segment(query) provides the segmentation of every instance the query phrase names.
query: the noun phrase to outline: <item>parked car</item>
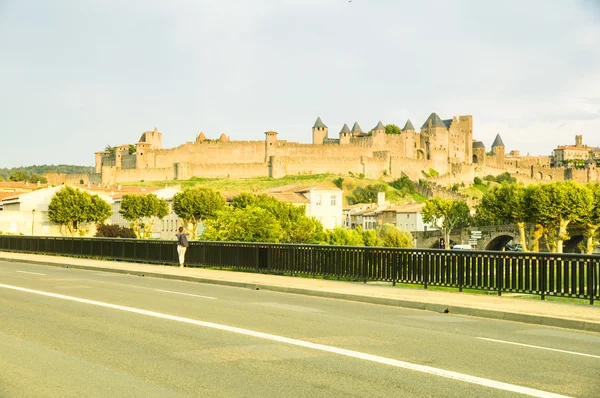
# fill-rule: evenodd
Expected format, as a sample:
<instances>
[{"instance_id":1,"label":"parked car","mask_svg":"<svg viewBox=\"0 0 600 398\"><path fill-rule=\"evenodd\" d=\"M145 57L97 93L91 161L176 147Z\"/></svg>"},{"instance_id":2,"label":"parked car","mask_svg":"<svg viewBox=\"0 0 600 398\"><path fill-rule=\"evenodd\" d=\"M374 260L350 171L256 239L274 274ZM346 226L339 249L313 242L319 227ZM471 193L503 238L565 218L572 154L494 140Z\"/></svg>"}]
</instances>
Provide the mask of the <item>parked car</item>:
<instances>
[{"instance_id":1,"label":"parked car","mask_svg":"<svg viewBox=\"0 0 600 398\"><path fill-rule=\"evenodd\" d=\"M507 244L505 247L505 251L523 251L522 249L522 245L520 244Z\"/></svg>"},{"instance_id":2,"label":"parked car","mask_svg":"<svg viewBox=\"0 0 600 398\"><path fill-rule=\"evenodd\" d=\"M472 246L469 244L457 244L452 247L452 250L472 250Z\"/></svg>"}]
</instances>

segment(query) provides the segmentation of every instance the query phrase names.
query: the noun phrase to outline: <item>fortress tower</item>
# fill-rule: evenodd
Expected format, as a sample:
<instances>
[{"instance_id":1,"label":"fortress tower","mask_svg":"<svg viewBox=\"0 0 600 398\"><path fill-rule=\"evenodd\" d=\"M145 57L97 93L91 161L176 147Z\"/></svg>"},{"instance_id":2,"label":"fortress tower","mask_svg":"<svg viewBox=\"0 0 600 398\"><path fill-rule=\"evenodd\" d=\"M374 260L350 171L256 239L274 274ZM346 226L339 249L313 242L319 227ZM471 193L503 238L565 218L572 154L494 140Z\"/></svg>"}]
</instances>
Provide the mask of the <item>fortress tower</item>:
<instances>
[{"instance_id":1,"label":"fortress tower","mask_svg":"<svg viewBox=\"0 0 600 398\"><path fill-rule=\"evenodd\" d=\"M403 156L407 158L412 158L415 156L416 148L416 133L414 128L412 122L408 119L401 131L404 138L404 152Z\"/></svg>"},{"instance_id":2,"label":"fortress tower","mask_svg":"<svg viewBox=\"0 0 600 398\"><path fill-rule=\"evenodd\" d=\"M270 157L274 155L275 155L276 151L277 143L277 132L273 131L268 131L266 132L265 133L266 137L265 142L265 162L268 162Z\"/></svg>"},{"instance_id":3,"label":"fortress tower","mask_svg":"<svg viewBox=\"0 0 600 398\"><path fill-rule=\"evenodd\" d=\"M448 127L434 111L421 127L421 146L425 152L426 159L431 160L447 161L448 137Z\"/></svg>"},{"instance_id":4,"label":"fortress tower","mask_svg":"<svg viewBox=\"0 0 600 398\"><path fill-rule=\"evenodd\" d=\"M597 177L596 162L592 159L591 158L587 160L586 159L585 166L587 177L587 182L595 182L597 181Z\"/></svg>"},{"instance_id":5,"label":"fortress tower","mask_svg":"<svg viewBox=\"0 0 600 398\"><path fill-rule=\"evenodd\" d=\"M312 129L313 137L313 144L315 144L322 145L327 137L328 133L328 128L322 121L320 117L318 117Z\"/></svg>"},{"instance_id":6,"label":"fortress tower","mask_svg":"<svg viewBox=\"0 0 600 398\"><path fill-rule=\"evenodd\" d=\"M492 154L496 159L498 165L502 165L504 164L505 156L505 146L499 134L498 133L492 145Z\"/></svg>"},{"instance_id":7,"label":"fortress tower","mask_svg":"<svg viewBox=\"0 0 600 398\"><path fill-rule=\"evenodd\" d=\"M347 124L343 124L345 125L343 127L339 134L339 144L342 145L346 145L350 144L350 138L352 134Z\"/></svg>"},{"instance_id":8,"label":"fortress tower","mask_svg":"<svg viewBox=\"0 0 600 398\"><path fill-rule=\"evenodd\" d=\"M480 141L474 141L472 144L472 163L481 165L485 165L485 161L486 151L485 145Z\"/></svg>"}]
</instances>

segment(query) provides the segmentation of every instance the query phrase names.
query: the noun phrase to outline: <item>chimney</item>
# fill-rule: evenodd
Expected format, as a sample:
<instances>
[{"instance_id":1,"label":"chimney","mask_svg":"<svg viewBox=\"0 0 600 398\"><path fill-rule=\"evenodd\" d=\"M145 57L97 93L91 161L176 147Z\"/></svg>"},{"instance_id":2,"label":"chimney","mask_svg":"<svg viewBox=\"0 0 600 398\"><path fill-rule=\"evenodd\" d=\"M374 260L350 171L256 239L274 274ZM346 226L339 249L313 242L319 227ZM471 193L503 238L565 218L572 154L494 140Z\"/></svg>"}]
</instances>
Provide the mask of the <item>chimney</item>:
<instances>
[{"instance_id":1,"label":"chimney","mask_svg":"<svg viewBox=\"0 0 600 398\"><path fill-rule=\"evenodd\" d=\"M384 205L386 200L385 196L385 192L378 192L377 197L377 204L378 206L382 206Z\"/></svg>"}]
</instances>

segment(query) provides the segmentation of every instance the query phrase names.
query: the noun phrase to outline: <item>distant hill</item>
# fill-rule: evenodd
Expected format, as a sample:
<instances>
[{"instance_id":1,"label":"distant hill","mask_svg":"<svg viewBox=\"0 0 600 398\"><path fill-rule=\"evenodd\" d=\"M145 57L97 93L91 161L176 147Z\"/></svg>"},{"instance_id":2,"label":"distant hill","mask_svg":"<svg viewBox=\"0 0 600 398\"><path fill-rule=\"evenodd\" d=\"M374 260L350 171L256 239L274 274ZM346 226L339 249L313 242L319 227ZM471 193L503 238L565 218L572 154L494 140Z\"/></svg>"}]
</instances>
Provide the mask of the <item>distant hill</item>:
<instances>
[{"instance_id":1,"label":"distant hill","mask_svg":"<svg viewBox=\"0 0 600 398\"><path fill-rule=\"evenodd\" d=\"M0 168L0 181L9 179L11 175L15 172L25 173L27 176L40 175L50 172L55 172L63 174L82 174L93 173L95 172L95 168L91 166L65 165L35 165L31 166L27 166L12 168Z\"/></svg>"}]
</instances>

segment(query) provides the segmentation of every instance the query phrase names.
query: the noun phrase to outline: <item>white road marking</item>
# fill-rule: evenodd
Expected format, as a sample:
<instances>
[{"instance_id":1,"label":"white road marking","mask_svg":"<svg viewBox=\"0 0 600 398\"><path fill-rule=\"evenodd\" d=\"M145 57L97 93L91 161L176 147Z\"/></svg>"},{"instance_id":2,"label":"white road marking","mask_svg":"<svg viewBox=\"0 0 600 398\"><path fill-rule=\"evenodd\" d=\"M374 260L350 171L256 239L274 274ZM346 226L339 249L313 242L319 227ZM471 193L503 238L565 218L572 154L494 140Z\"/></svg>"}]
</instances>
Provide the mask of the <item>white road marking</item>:
<instances>
[{"instance_id":1,"label":"white road marking","mask_svg":"<svg viewBox=\"0 0 600 398\"><path fill-rule=\"evenodd\" d=\"M562 395L497 381L436 368L402 361L346 349L289 338L261 332L187 318L124 306L42 291L8 285L0 284L0 288L8 289L87 304L170 320L239 334L293 345L365 360L442 377L506 391L537 397L549 398L568 397Z\"/></svg>"},{"instance_id":2,"label":"white road marking","mask_svg":"<svg viewBox=\"0 0 600 398\"><path fill-rule=\"evenodd\" d=\"M16 271L16 272L28 274L39 275L45 276L47 274L33 272L21 271Z\"/></svg>"},{"instance_id":3,"label":"white road marking","mask_svg":"<svg viewBox=\"0 0 600 398\"><path fill-rule=\"evenodd\" d=\"M215 300L218 298L214 297L206 296L192 294L184 293L173 291L157 289L154 289L155 291L169 293L182 295L196 297Z\"/></svg>"},{"instance_id":4,"label":"white road marking","mask_svg":"<svg viewBox=\"0 0 600 398\"><path fill-rule=\"evenodd\" d=\"M588 357L596 358L600 359L600 356L595 355L576 352L570 351L551 348L532 345L520 343L506 341L488 338L480 337L476 337L477 339L494 342L507 344L520 346L539 349L551 351L564 353L583 356Z\"/></svg>"}]
</instances>

